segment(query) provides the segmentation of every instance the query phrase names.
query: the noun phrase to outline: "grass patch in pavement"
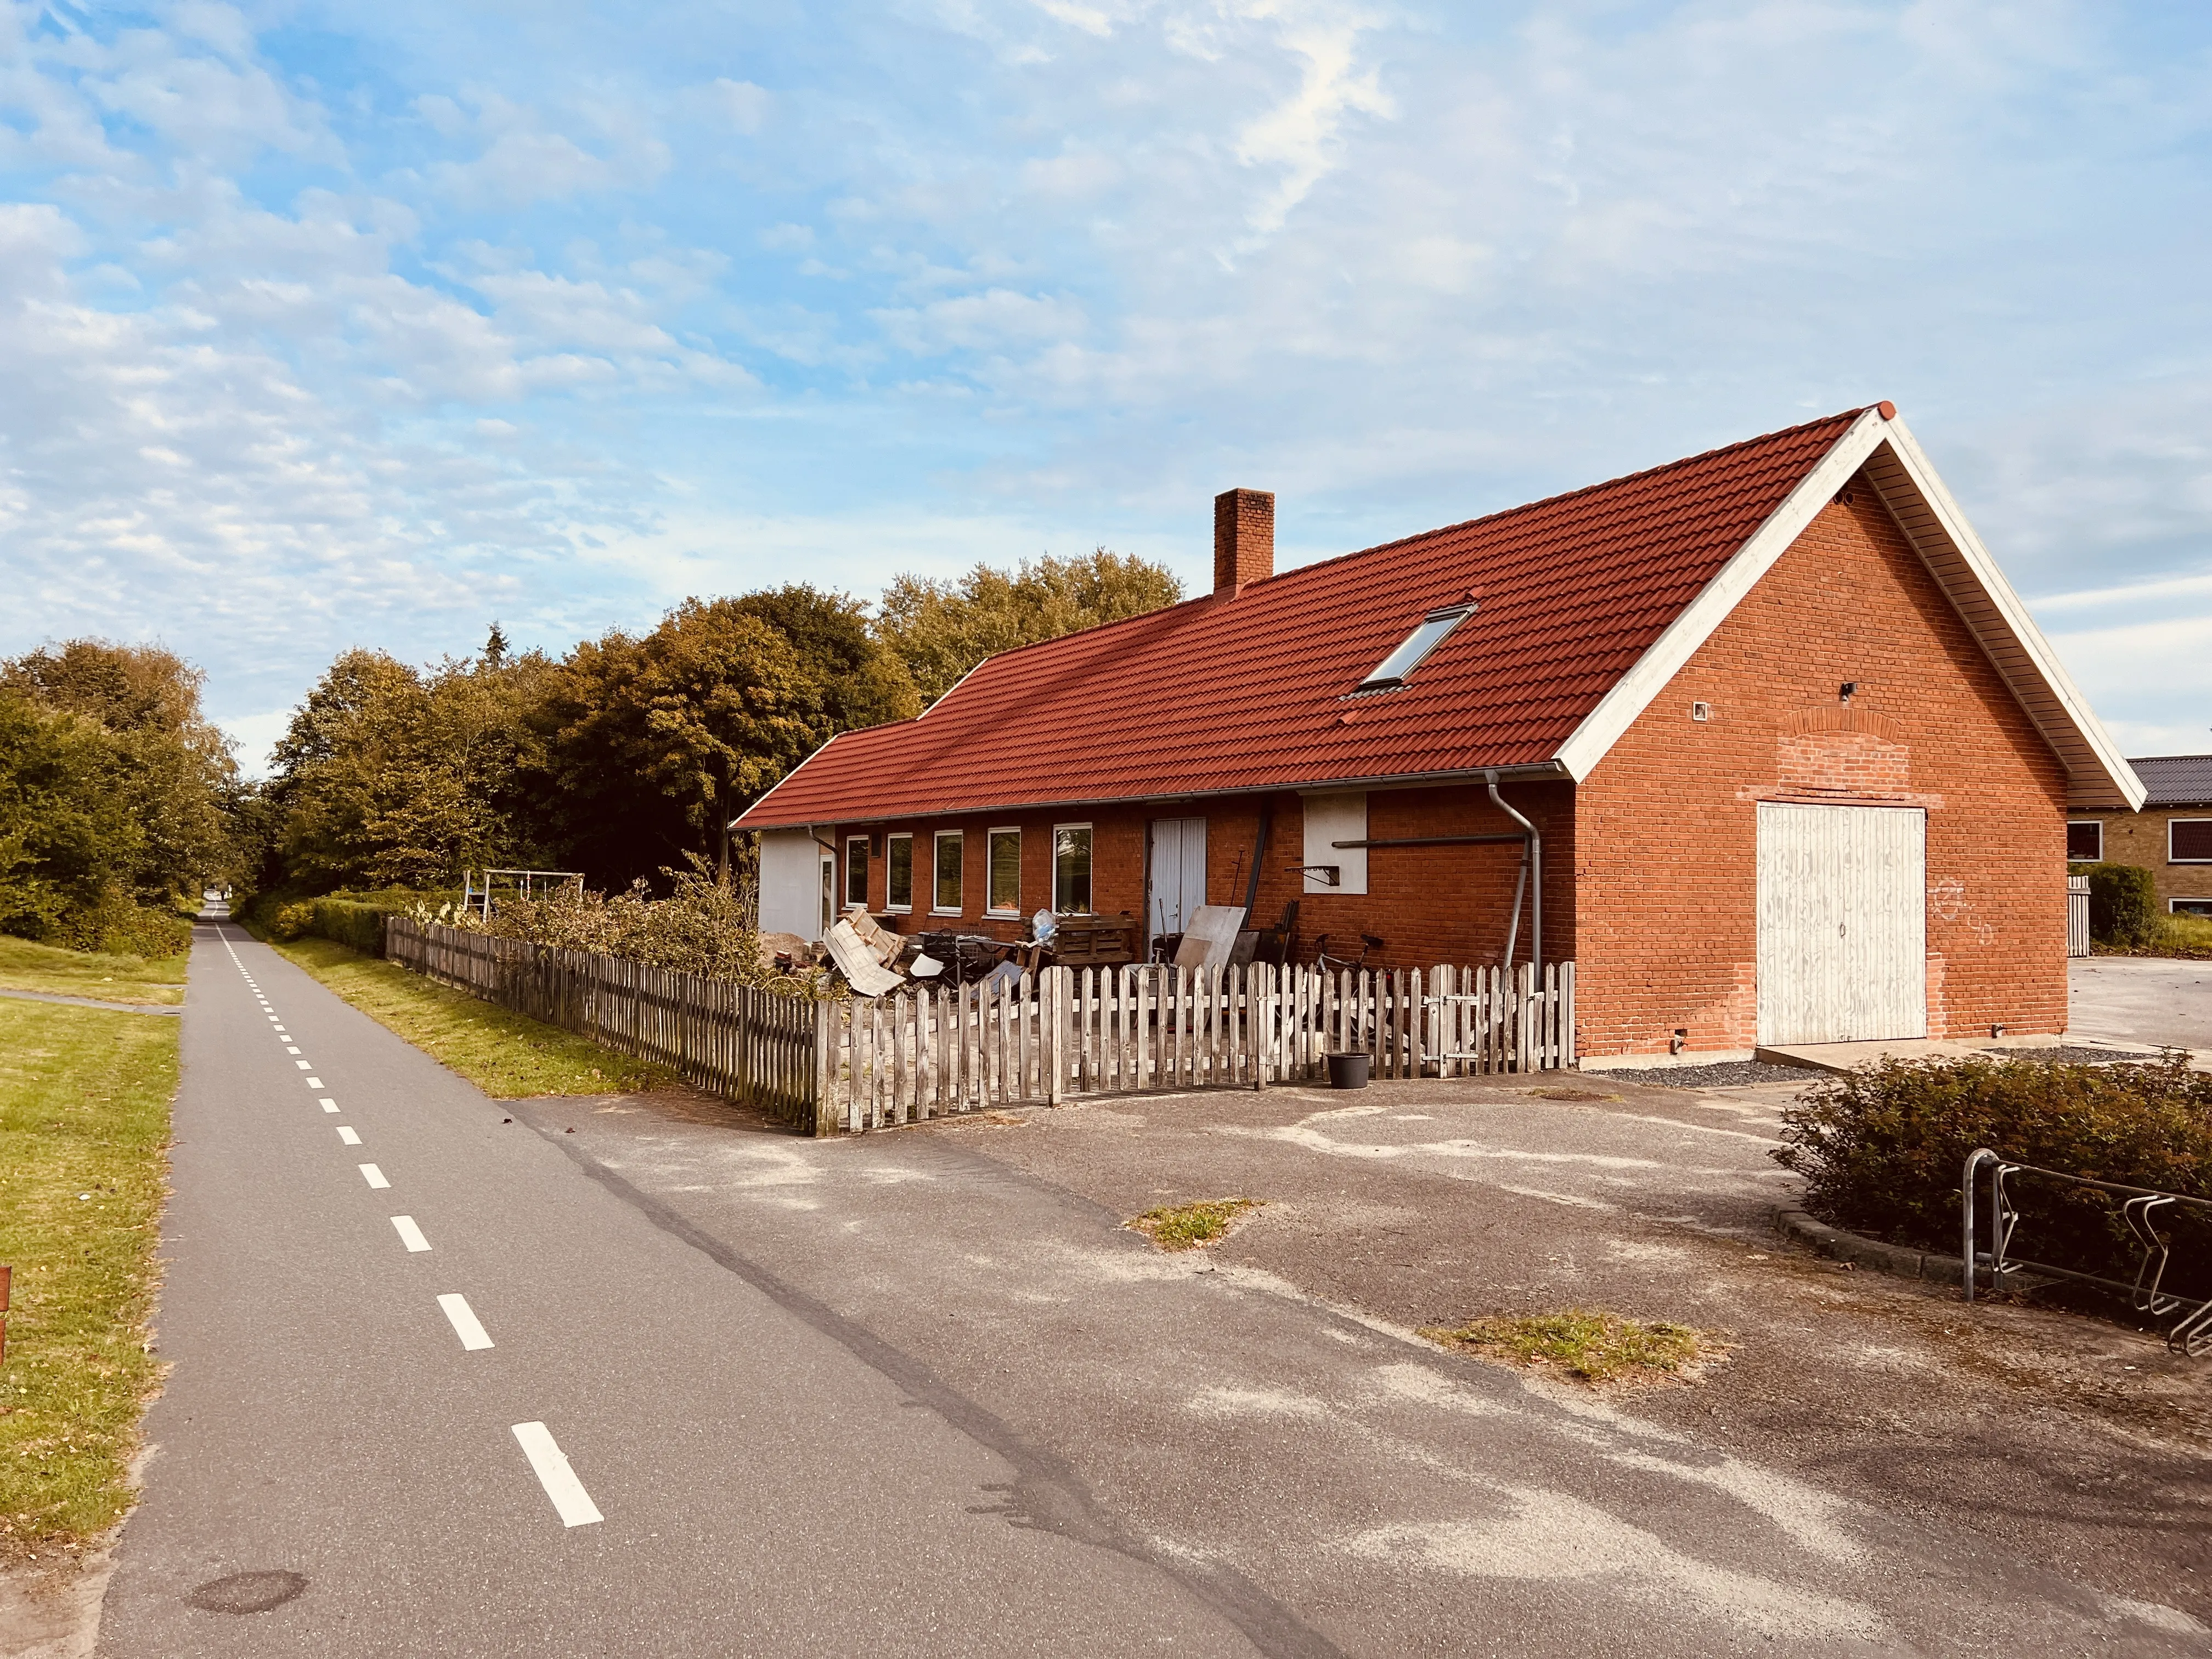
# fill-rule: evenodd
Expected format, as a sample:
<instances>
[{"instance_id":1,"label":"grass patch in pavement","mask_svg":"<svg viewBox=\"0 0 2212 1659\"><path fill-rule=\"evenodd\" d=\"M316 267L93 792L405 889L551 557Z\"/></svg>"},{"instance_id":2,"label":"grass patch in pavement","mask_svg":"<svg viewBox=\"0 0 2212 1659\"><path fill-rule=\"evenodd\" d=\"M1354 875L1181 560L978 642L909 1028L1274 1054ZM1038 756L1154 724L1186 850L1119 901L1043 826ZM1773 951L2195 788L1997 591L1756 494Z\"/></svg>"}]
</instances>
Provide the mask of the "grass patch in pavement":
<instances>
[{"instance_id":1,"label":"grass patch in pavement","mask_svg":"<svg viewBox=\"0 0 2212 1659\"><path fill-rule=\"evenodd\" d=\"M1639 1322L1608 1310L1575 1309L1560 1312L1480 1319L1459 1328L1423 1328L1419 1334L1442 1344L1529 1367L1559 1370L1585 1382L1659 1381L1680 1377L1703 1362L1721 1358L1728 1350L1712 1334L1668 1322Z\"/></svg>"},{"instance_id":2,"label":"grass patch in pavement","mask_svg":"<svg viewBox=\"0 0 2212 1659\"><path fill-rule=\"evenodd\" d=\"M112 1000L174 1006L182 1002L188 957L185 952L158 958L81 951L0 934L0 987Z\"/></svg>"},{"instance_id":3,"label":"grass patch in pavement","mask_svg":"<svg viewBox=\"0 0 2212 1659\"><path fill-rule=\"evenodd\" d=\"M111 1527L126 1510L141 1415L157 1383L161 1369L146 1346L157 1275L157 1223L165 1188L170 1103L177 1086L179 1021L128 1012L0 1000L0 1260L14 1267L4 1366L0 1364L0 1560L70 1554Z\"/></svg>"},{"instance_id":4,"label":"grass patch in pavement","mask_svg":"<svg viewBox=\"0 0 2212 1659\"><path fill-rule=\"evenodd\" d=\"M1178 1251L1207 1245L1225 1236L1240 1216L1258 1206L1259 1201L1246 1198L1233 1198L1152 1209L1133 1218L1127 1225L1148 1237L1164 1250Z\"/></svg>"},{"instance_id":5,"label":"grass patch in pavement","mask_svg":"<svg viewBox=\"0 0 2212 1659\"><path fill-rule=\"evenodd\" d=\"M444 1064L494 1098L596 1095L648 1091L678 1082L674 1073L445 986L381 959L364 956L331 941L309 937L271 946L369 1017Z\"/></svg>"}]
</instances>

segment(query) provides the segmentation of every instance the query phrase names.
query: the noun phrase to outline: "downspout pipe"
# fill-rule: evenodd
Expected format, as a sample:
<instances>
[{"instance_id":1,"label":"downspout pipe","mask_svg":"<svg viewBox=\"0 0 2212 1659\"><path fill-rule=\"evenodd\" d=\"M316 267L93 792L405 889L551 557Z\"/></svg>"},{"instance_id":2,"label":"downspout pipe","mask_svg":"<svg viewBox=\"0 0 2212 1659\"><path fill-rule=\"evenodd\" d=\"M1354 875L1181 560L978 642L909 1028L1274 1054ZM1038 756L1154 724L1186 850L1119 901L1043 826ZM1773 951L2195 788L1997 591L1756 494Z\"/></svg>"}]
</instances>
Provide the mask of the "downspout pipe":
<instances>
[{"instance_id":1,"label":"downspout pipe","mask_svg":"<svg viewBox=\"0 0 2212 1659\"><path fill-rule=\"evenodd\" d=\"M1498 789L1498 775L1496 769L1486 769L1484 775L1491 801L1522 828L1528 839L1531 881L1531 962L1535 976L1540 984L1543 963L1541 878L1541 836L1533 823L1504 799ZM1517 892L1514 914L1516 923L1519 908Z\"/></svg>"}]
</instances>

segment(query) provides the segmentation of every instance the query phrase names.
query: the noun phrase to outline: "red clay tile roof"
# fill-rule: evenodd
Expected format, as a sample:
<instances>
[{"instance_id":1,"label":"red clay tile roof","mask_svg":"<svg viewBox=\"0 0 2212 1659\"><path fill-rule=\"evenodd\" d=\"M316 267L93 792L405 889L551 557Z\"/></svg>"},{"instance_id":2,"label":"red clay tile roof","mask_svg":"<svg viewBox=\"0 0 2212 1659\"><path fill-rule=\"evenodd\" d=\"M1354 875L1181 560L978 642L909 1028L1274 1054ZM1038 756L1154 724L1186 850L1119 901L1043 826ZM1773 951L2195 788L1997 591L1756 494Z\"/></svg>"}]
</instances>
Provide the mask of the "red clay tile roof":
<instances>
[{"instance_id":1,"label":"red clay tile roof","mask_svg":"<svg viewBox=\"0 0 2212 1659\"><path fill-rule=\"evenodd\" d=\"M1002 653L983 663L919 720L846 733L823 747L739 819L751 828L1348 782L1544 763L1862 413L1852 410L1578 491L1279 574L1222 600L1211 597ZM1396 691L1346 696L1433 609L1472 591L1480 605Z\"/></svg>"}]
</instances>

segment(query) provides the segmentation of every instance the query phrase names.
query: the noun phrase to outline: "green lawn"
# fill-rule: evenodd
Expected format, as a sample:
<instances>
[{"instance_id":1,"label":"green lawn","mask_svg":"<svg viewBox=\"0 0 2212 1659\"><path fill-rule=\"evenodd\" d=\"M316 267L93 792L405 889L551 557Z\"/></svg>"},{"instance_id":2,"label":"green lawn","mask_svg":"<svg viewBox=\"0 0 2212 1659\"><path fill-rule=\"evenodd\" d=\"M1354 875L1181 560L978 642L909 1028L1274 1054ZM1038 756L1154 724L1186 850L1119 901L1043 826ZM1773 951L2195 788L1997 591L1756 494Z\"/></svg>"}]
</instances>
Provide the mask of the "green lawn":
<instances>
[{"instance_id":1,"label":"green lawn","mask_svg":"<svg viewBox=\"0 0 2212 1659\"><path fill-rule=\"evenodd\" d=\"M0 1560L74 1551L118 1522L130 1503L129 1467L137 1449L140 1417L158 1382L159 1366L146 1347L157 1272L158 1218L165 1190L170 1103L178 1083L178 1020L0 998L0 1261L14 1267L4 1366L0 1366Z\"/></svg>"},{"instance_id":2,"label":"green lawn","mask_svg":"<svg viewBox=\"0 0 2212 1659\"><path fill-rule=\"evenodd\" d=\"M667 1069L632 1059L550 1025L515 1014L389 963L316 937L271 946L380 1024L429 1054L495 1098L630 1092L665 1086L678 1080Z\"/></svg>"},{"instance_id":3,"label":"green lawn","mask_svg":"<svg viewBox=\"0 0 2212 1659\"><path fill-rule=\"evenodd\" d=\"M187 955L182 952L163 959L79 951L0 934L0 988L40 991L112 1000L174 1006L182 1003Z\"/></svg>"}]
</instances>

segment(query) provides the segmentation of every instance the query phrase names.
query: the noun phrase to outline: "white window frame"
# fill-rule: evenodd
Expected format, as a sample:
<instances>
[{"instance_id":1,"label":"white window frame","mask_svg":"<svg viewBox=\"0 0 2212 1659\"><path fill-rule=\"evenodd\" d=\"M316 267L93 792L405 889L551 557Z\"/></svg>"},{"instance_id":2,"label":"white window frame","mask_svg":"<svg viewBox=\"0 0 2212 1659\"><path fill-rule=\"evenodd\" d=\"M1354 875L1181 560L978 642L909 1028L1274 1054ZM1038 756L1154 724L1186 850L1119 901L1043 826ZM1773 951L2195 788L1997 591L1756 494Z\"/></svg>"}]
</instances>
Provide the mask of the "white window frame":
<instances>
[{"instance_id":1,"label":"white window frame","mask_svg":"<svg viewBox=\"0 0 2212 1659\"><path fill-rule=\"evenodd\" d=\"M1054 915L1095 914L1097 897L1096 887L1096 830L1094 822L1077 822L1053 825L1051 851L1052 875L1050 901ZM1078 912L1062 908L1060 902L1058 842L1062 832L1082 830L1089 833L1091 891L1091 912Z\"/></svg>"},{"instance_id":2,"label":"white window frame","mask_svg":"<svg viewBox=\"0 0 2212 1659\"><path fill-rule=\"evenodd\" d=\"M930 885L932 902L929 914L933 915L958 916L964 915L964 885L965 877L964 830L933 831L933 855ZM939 902L940 888L939 874L942 843L948 838L962 843L959 880L961 902L950 908L943 907Z\"/></svg>"},{"instance_id":3,"label":"white window frame","mask_svg":"<svg viewBox=\"0 0 2212 1659\"><path fill-rule=\"evenodd\" d=\"M871 837L866 835L848 836L845 838L845 866L844 902L848 908L855 902L867 908L870 903L868 891ZM854 852L856 845L860 849L860 860L861 894L856 900L853 894Z\"/></svg>"},{"instance_id":4,"label":"white window frame","mask_svg":"<svg viewBox=\"0 0 2212 1659\"><path fill-rule=\"evenodd\" d=\"M2184 906L2212 906L2212 896L2185 896L2169 898L2169 915L2198 915L2198 911L2184 909Z\"/></svg>"},{"instance_id":5,"label":"white window frame","mask_svg":"<svg viewBox=\"0 0 2212 1659\"><path fill-rule=\"evenodd\" d=\"M1021 859L1022 831L1020 826L997 826L988 829L986 834L985 900L984 915L1000 918L1018 918L1021 914ZM1015 841L1016 852L1015 872L1016 878L1014 898L1011 907L999 907L994 904L992 884L994 878L994 842L1001 836L1012 836Z\"/></svg>"},{"instance_id":6,"label":"white window frame","mask_svg":"<svg viewBox=\"0 0 2212 1659\"><path fill-rule=\"evenodd\" d=\"M911 832L898 832L886 835L885 857L886 914L910 914L912 910L914 868L912 843L915 838ZM908 844L908 897L905 903L893 902L890 883L892 864L891 843L903 841Z\"/></svg>"},{"instance_id":7,"label":"white window frame","mask_svg":"<svg viewBox=\"0 0 2212 1659\"><path fill-rule=\"evenodd\" d=\"M2094 859L2087 860L2075 859L2069 852L2068 860L2071 862L2104 862L2104 841L2105 823L2102 819L2095 820L2067 820L2067 829L2069 837L2074 829L2093 825L2098 830L2098 852Z\"/></svg>"},{"instance_id":8,"label":"white window frame","mask_svg":"<svg viewBox=\"0 0 2212 1659\"><path fill-rule=\"evenodd\" d=\"M2173 828L2179 823L2199 823L2212 824L2212 817L2174 817L2167 820L2167 861L2169 865L2199 865L2212 864L2212 858L2198 858L2183 859L2173 855Z\"/></svg>"}]
</instances>

